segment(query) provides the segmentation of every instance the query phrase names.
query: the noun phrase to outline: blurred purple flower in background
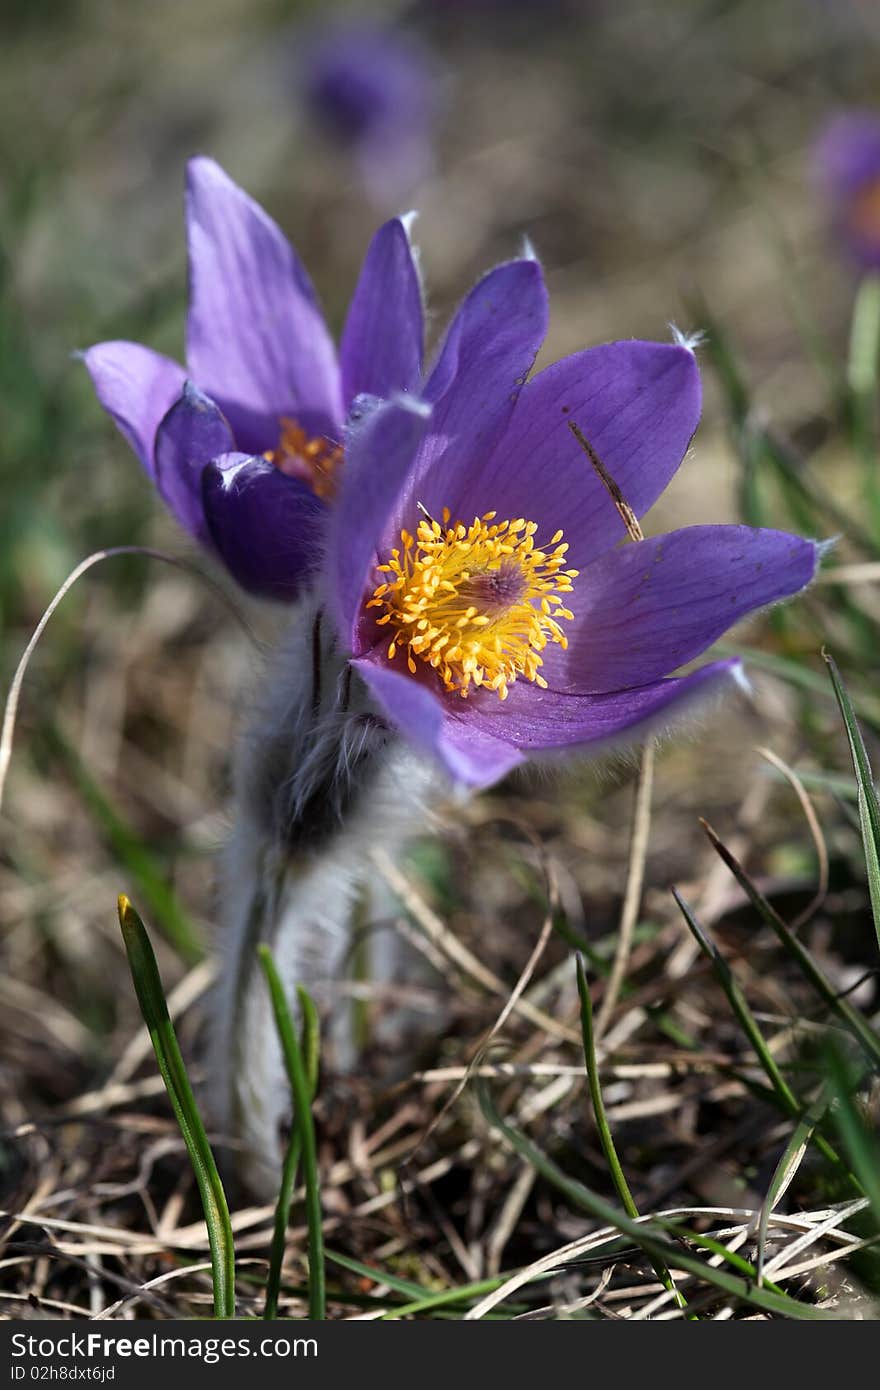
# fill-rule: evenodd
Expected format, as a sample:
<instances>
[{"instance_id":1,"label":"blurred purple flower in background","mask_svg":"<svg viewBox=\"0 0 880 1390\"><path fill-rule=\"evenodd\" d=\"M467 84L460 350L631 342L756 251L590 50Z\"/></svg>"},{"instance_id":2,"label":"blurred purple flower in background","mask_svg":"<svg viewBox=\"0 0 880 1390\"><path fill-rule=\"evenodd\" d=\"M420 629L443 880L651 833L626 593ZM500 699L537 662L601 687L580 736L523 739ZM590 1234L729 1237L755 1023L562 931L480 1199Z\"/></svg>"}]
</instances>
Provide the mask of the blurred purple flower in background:
<instances>
[{"instance_id":1,"label":"blurred purple flower in background","mask_svg":"<svg viewBox=\"0 0 880 1390\"><path fill-rule=\"evenodd\" d=\"M458 311L424 389L424 403L402 398L373 411L351 434L340 495L331 523L327 587L344 649L392 726L440 761L455 781L487 787L526 758L635 740L741 675L738 661L717 661L678 679L669 674L699 656L739 617L797 592L814 578L819 545L781 532L722 525L693 527L618 548L626 529L610 495L567 425L575 421L637 515L648 511L675 474L699 421L701 392L695 357L686 346L629 341L589 349L557 362L525 382L546 331L547 299L540 266L532 259L499 266L478 284Z\"/></svg>"},{"instance_id":2,"label":"blurred purple flower in background","mask_svg":"<svg viewBox=\"0 0 880 1390\"><path fill-rule=\"evenodd\" d=\"M369 194L383 205L405 197L432 168L431 138L439 104L438 74L435 62L416 39L389 24L355 20L334 22L299 34L297 53L298 85L309 112L329 136L353 156Z\"/></svg>"},{"instance_id":3,"label":"blurred purple flower in background","mask_svg":"<svg viewBox=\"0 0 880 1390\"><path fill-rule=\"evenodd\" d=\"M320 553L321 520L336 486L346 420L358 396L380 397L417 388L421 376L423 341L421 288L404 221L392 219L375 234L354 293L337 355L306 272L277 225L212 160L197 157L188 166L186 211L190 293L187 326L187 369L135 342L101 342L83 354L99 400L131 445L172 513L190 534L216 552L243 587L264 596L292 600L314 569Z\"/></svg>"},{"instance_id":4,"label":"blurred purple flower in background","mask_svg":"<svg viewBox=\"0 0 880 1390\"><path fill-rule=\"evenodd\" d=\"M843 111L831 118L816 143L815 158L817 173L824 195L828 201L833 229L858 267L864 270L880 269L880 115L867 111Z\"/></svg>"}]
</instances>

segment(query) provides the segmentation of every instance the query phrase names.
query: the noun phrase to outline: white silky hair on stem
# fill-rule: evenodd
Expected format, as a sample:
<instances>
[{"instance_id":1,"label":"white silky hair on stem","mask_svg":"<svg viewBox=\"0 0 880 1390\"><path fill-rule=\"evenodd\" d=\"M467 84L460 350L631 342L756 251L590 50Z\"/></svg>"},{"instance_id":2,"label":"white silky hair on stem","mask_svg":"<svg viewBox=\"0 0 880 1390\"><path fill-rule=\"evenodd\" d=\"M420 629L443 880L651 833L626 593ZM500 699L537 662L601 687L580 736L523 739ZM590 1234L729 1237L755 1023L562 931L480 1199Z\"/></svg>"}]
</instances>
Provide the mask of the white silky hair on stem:
<instances>
[{"instance_id":1,"label":"white silky hair on stem","mask_svg":"<svg viewBox=\"0 0 880 1390\"><path fill-rule=\"evenodd\" d=\"M350 1070L357 1061L350 994L341 987L352 958L354 901L370 874L370 850L379 844L392 854L424 827L427 808L442 788L439 770L407 748L375 713L360 682L336 648L331 626L317 597L306 597L292 613L287 635L269 660L250 721L238 748L234 787L234 823L221 874L221 921L219 981L213 1000L209 1057L214 1118L221 1131L236 1143L238 1176L255 1195L271 1200L277 1195L290 1112L289 1088L265 984L255 958L258 943L270 944L292 1008L296 1011L296 985L305 986L326 1021L321 1054L338 1071ZM386 976L395 972L395 959L385 950L380 967Z\"/></svg>"},{"instance_id":2,"label":"white silky hair on stem","mask_svg":"<svg viewBox=\"0 0 880 1390\"><path fill-rule=\"evenodd\" d=\"M288 1087L269 1002L256 961L256 944L270 942L292 1003L296 985L302 983L331 1016L330 1044L337 1067L350 1068L356 1059L347 1000L335 990L352 948L351 907L368 871L369 853L378 844L391 853L423 828L427 806L445 786L439 770L407 749L371 710L364 692L337 651L317 599L311 598L295 610L287 638L269 661L263 693L239 749L236 772L235 825L223 866L220 982L214 994L209 1065L218 1124L240 1146L242 1176L256 1194L275 1198L282 1161L282 1129L289 1116ZM121 545L92 553L71 571L48 605L25 648L11 682L0 728L0 805L10 764L19 703L28 665L55 611L80 578L95 566L118 556L141 555L180 568L207 584L233 614L257 649L258 645L246 619L222 587L187 560L141 545ZM386 980L396 972L395 935L385 937L375 960Z\"/></svg>"}]
</instances>

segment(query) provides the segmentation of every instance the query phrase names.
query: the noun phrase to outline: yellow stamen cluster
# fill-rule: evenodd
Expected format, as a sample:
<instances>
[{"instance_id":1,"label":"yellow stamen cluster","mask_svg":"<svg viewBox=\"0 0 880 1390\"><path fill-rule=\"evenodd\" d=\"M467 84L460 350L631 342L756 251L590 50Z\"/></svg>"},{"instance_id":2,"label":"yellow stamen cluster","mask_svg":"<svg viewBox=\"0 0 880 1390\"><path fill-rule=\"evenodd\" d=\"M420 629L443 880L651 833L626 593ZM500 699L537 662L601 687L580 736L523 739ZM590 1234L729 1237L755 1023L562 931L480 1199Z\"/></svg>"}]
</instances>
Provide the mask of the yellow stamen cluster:
<instances>
[{"instance_id":1,"label":"yellow stamen cluster","mask_svg":"<svg viewBox=\"0 0 880 1390\"><path fill-rule=\"evenodd\" d=\"M331 500L335 495L338 480L337 474L343 460L343 448L332 443L322 436L310 437L297 421L290 417L282 417L279 443L275 449L267 451L264 456L282 472L306 483L319 498Z\"/></svg>"},{"instance_id":2,"label":"yellow stamen cluster","mask_svg":"<svg viewBox=\"0 0 880 1390\"><path fill-rule=\"evenodd\" d=\"M419 524L416 535L401 531L401 547L392 549L390 559L377 567L384 578L376 588L366 607L383 610L376 623L394 629L387 651L389 659L405 652L410 673L417 672L416 657L435 669L446 690L467 698L473 686L494 690L503 701L519 676L547 688L539 669L543 662L540 654L549 642L565 648L568 641L559 620L573 618L560 596L570 592L577 570L563 568L568 547L558 530L544 549L535 543L536 523L521 518L495 522L496 513L490 511L467 527L461 522L450 523L450 512L444 508L442 525L430 516Z\"/></svg>"}]
</instances>

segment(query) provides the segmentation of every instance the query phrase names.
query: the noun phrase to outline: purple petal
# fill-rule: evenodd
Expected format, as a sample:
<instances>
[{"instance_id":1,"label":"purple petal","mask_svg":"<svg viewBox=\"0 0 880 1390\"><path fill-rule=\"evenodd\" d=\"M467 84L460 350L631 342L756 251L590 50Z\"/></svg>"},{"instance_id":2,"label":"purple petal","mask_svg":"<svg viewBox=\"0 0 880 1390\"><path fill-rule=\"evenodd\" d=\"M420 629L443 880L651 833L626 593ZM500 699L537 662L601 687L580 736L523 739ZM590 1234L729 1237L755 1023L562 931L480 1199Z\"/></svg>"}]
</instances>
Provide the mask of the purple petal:
<instances>
[{"instance_id":1,"label":"purple petal","mask_svg":"<svg viewBox=\"0 0 880 1390\"><path fill-rule=\"evenodd\" d=\"M462 435L466 446L472 441L472 451L480 455L490 427L485 413L501 414L499 400L517 395L547 334L548 298L540 263L531 257L500 264L480 279L466 297L451 322L425 386L424 397L436 407L435 425L451 435Z\"/></svg>"},{"instance_id":2,"label":"purple petal","mask_svg":"<svg viewBox=\"0 0 880 1390\"><path fill-rule=\"evenodd\" d=\"M343 417L339 377L334 348L306 272L284 236L273 220L210 159L198 158L189 162L187 181L187 232L190 274L190 300L187 328L187 358L191 376L216 400L231 423L239 447L257 453L276 445L279 419L285 415L321 420L324 432L336 433Z\"/></svg>"},{"instance_id":3,"label":"purple petal","mask_svg":"<svg viewBox=\"0 0 880 1390\"><path fill-rule=\"evenodd\" d=\"M244 588L263 597L291 601L317 567L323 549L321 544L326 507L300 480L289 477L263 458L233 453L220 458L203 470L202 485L204 512L210 537L230 573Z\"/></svg>"},{"instance_id":4,"label":"purple petal","mask_svg":"<svg viewBox=\"0 0 880 1390\"><path fill-rule=\"evenodd\" d=\"M367 394L386 399L396 392L415 390L421 376L424 328L421 285L406 226L402 219L395 218L385 224L375 235L368 250L347 317L340 348L343 399L347 409L357 395Z\"/></svg>"},{"instance_id":5,"label":"purple petal","mask_svg":"<svg viewBox=\"0 0 880 1390\"><path fill-rule=\"evenodd\" d=\"M610 693L577 695L557 692L520 681L513 686L506 702L489 693L465 701L455 698L465 708L451 716L478 733L509 742L526 753L536 754L580 746L591 751L636 741L654 729L676 723L695 704L720 693L733 682L742 682L741 664L735 660L712 662L689 675Z\"/></svg>"},{"instance_id":6,"label":"purple petal","mask_svg":"<svg viewBox=\"0 0 880 1390\"><path fill-rule=\"evenodd\" d=\"M542 673L555 691L580 694L648 685L698 656L745 614L798 592L814 578L819 552L818 544L781 532L738 526L692 526L608 553L582 571L567 602L576 619L563 625L570 644L567 652L556 646L545 649Z\"/></svg>"},{"instance_id":7,"label":"purple petal","mask_svg":"<svg viewBox=\"0 0 880 1390\"><path fill-rule=\"evenodd\" d=\"M538 539L545 543L561 527L570 546L570 563L579 568L620 541L626 529L602 481L568 426L574 420L638 516L648 510L668 484L684 456L699 419L701 398L699 374L692 351L677 345L627 341L601 346L570 356L542 371L524 387L506 433L492 456L473 469L470 480L448 502L455 518L468 521L490 509L501 518L524 517L539 523Z\"/></svg>"},{"instance_id":8,"label":"purple petal","mask_svg":"<svg viewBox=\"0 0 880 1390\"><path fill-rule=\"evenodd\" d=\"M376 561L378 542L387 529L388 519L429 423L431 411L413 397L400 397L369 412L357 425L348 431L341 493L334 509L329 547L329 596L340 632L357 655L363 650L357 631L363 616L362 602Z\"/></svg>"},{"instance_id":9,"label":"purple petal","mask_svg":"<svg viewBox=\"0 0 880 1390\"><path fill-rule=\"evenodd\" d=\"M413 678L368 657L352 662L389 720L409 741L436 757L455 781L477 788L490 786L523 761L522 755L510 743L450 718L443 702L425 686Z\"/></svg>"},{"instance_id":10,"label":"purple petal","mask_svg":"<svg viewBox=\"0 0 880 1390\"><path fill-rule=\"evenodd\" d=\"M234 442L229 424L213 401L187 381L182 394L167 413L158 428L155 446L155 479L161 495L181 525L195 538L205 542L208 538L203 510L201 478L205 465L218 457L234 450Z\"/></svg>"},{"instance_id":11,"label":"purple petal","mask_svg":"<svg viewBox=\"0 0 880 1390\"><path fill-rule=\"evenodd\" d=\"M531 258L503 264L486 275L467 296L450 326L422 394L434 407L432 427L401 500L398 521L413 524L415 501L420 501L438 517L447 504L453 509L469 478L480 474L509 421L521 389L545 335L547 324L547 293L539 263Z\"/></svg>"},{"instance_id":12,"label":"purple petal","mask_svg":"<svg viewBox=\"0 0 880 1390\"><path fill-rule=\"evenodd\" d=\"M183 368L171 360L139 344L125 341L110 341L95 345L81 354L92 380L99 402L112 418L152 478L154 441L159 423L182 390L186 374Z\"/></svg>"},{"instance_id":13,"label":"purple petal","mask_svg":"<svg viewBox=\"0 0 880 1390\"><path fill-rule=\"evenodd\" d=\"M580 696L564 695L517 683L504 703L488 693L465 701L433 692L429 686L373 656L352 662L391 723L411 742L435 756L455 780L475 788L489 787L522 762L528 753L537 756L578 747L591 754L640 741L650 733L680 723L695 707L719 697L735 684L743 685L742 665L736 660L714 662L687 676L610 694Z\"/></svg>"}]
</instances>

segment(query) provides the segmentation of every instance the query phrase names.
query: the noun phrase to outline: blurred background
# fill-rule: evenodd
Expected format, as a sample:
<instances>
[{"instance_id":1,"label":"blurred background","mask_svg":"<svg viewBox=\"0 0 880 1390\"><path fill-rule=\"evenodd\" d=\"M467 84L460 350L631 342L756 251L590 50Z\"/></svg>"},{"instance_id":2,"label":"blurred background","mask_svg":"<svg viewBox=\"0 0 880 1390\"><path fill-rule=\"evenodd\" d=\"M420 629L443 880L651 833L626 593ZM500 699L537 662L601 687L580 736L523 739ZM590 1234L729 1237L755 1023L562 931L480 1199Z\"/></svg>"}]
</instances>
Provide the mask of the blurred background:
<instances>
[{"instance_id":1,"label":"blurred background","mask_svg":"<svg viewBox=\"0 0 880 1390\"><path fill-rule=\"evenodd\" d=\"M880 92L880 10L872 0L543 0L434 0L349 6L273 0L151 0L5 0L0 17L0 592L5 685L50 596L77 562L99 546L146 544L196 560L98 403L75 352L105 338L131 338L181 358L186 284L182 197L186 157L208 153L273 214L299 250L337 332L369 237L384 217L414 207L434 337L475 277L531 239L547 271L552 325L539 365L596 342L702 329L706 408L692 453L646 528L740 519L841 538L835 558L846 565L880 559L875 450L856 413L846 368L858 274L834 236L811 154L819 131L839 108L872 106ZM154 1162L165 1200L192 1201L147 1053L118 1065L138 1022L113 910L117 891L130 892L154 926L167 987L187 979L212 931L214 855L225 834L230 755L252 674L251 651L223 603L191 574L129 556L110 561L80 582L53 619L26 679L4 812L0 861L0 1102L7 1134L0 1155L3 1203L124 1227L157 1221L147 1198L107 1194L133 1179L144 1144L167 1144ZM806 601L747 628L755 699L741 698L659 758L639 964L647 993L661 960L684 982L695 963L666 888L671 880L703 892L714 860L695 819L702 814L733 835L754 871L798 911L815 892L817 852L794 794L751 750L761 742L798 767L818 796L831 863L831 899L813 923L813 943L842 989L865 975L872 936L858 836L846 803L847 751L817 652L829 641L856 693L869 737L878 720L876 604L870 584L817 586ZM625 879L634 767L625 764L526 789L515 783L482 800L412 860L424 892L504 981L516 980L540 925L529 846L508 818L538 834L557 865L570 923L608 965ZM676 1191L676 1164L737 1105L687 1091L653 1152L637 1122L623 1136L664 1192ZM676 1026L710 1052L732 1049L699 969ZM370 1127L382 1109L366 1082L323 1118L327 1153L343 1152L352 1122ZM494 1015L492 1001L464 991L437 1057L459 1057ZM42 1298L89 1306L88 1287L50 1261L41 1275L21 1257ZM441 1194L453 1223L473 1221L474 1168L464 1164ZM523 1209L524 1250L571 1228L548 1203ZM712 914L742 947L741 901L713 878ZM734 1174L705 1176L701 1192L743 1190L765 1160L750 1149ZM414 1238L453 1266L449 1233L425 1206ZM125 1087L124 1116L82 1102L111 1076ZM562 1108L553 1134L592 1163L577 1117ZM783 976L755 985L771 1014L796 1006ZM198 1058L200 974L181 1024L186 1052ZM686 1044L648 1030L645 1048ZM249 613L262 635L271 636L274 615ZM566 943L554 941L546 961L564 963Z\"/></svg>"}]
</instances>

